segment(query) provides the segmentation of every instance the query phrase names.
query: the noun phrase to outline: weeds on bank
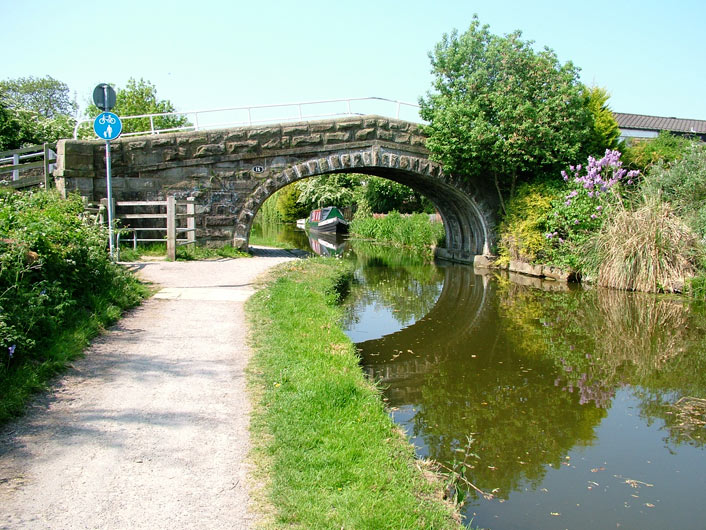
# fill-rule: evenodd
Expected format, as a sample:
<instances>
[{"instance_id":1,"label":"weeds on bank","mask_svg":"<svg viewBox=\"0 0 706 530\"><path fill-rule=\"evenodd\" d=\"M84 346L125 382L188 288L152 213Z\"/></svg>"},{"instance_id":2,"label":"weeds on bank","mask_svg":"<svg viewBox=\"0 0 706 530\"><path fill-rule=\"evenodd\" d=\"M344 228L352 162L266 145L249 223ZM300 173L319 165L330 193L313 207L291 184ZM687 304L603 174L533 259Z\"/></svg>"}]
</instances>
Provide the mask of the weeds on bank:
<instances>
[{"instance_id":1,"label":"weeds on bank","mask_svg":"<svg viewBox=\"0 0 706 530\"><path fill-rule=\"evenodd\" d=\"M378 242L385 242L429 252L437 245L442 244L445 234L443 224L430 222L428 215L417 213L404 216L394 211L383 217L363 216L357 217L351 222L350 230L354 235L364 238L372 239Z\"/></svg>"},{"instance_id":2,"label":"weeds on bank","mask_svg":"<svg viewBox=\"0 0 706 530\"><path fill-rule=\"evenodd\" d=\"M195 245L182 246L177 248L176 255L177 260L189 261L194 260L200 260L220 258L231 258L250 257L247 253L239 250L230 245L226 245L219 247L207 247ZM161 257L166 256L166 243L155 243L147 245L140 245L136 248L125 246L121 246L118 257L120 261L128 262L135 261L139 261L145 257Z\"/></svg>"},{"instance_id":3,"label":"weeds on bank","mask_svg":"<svg viewBox=\"0 0 706 530\"><path fill-rule=\"evenodd\" d=\"M385 412L379 393L363 376L353 347L340 328L341 311L336 305L351 274L350 266L340 260L313 259L283 264L271 277L266 289L259 291L247 304L251 324L254 355L250 368L250 380L257 396L252 422L254 452L260 472L267 475L266 495L276 511L276 524L306 528L458 528L453 507L441 500L441 483L429 483L416 465L413 450Z\"/></svg>"},{"instance_id":4,"label":"weeds on bank","mask_svg":"<svg viewBox=\"0 0 706 530\"><path fill-rule=\"evenodd\" d=\"M107 236L104 229L83 218L84 207L80 197L75 195L65 199L52 192L19 193L3 190L0 194L0 423L22 413L25 403L33 393L44 388L48 379L63 369L67 362L79 355L86 344L103 327L115 321L123 310L140 302L147 292L129 273L109 260L106 244Z\"/></svg>"}]
</instances>

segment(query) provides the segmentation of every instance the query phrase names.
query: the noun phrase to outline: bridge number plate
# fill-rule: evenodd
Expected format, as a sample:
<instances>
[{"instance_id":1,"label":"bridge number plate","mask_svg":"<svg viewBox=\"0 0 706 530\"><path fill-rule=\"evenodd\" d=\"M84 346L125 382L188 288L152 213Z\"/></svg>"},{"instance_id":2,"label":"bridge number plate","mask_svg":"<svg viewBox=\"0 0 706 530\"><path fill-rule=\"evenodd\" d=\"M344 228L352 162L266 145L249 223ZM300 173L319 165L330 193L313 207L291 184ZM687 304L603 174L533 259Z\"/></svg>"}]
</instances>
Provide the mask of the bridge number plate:
<instances>
[{"instance_id":1,"label":"bridge number plate","mask_svg":"<svg viewBox=\"0 0 706 530\"><path fill-rule=\"evenodd\" d=\"M122 123L119 117L115 114L111 112L103 112L96 117L93 125L94 131L98 137L104 140L113 140L119 137L122 131Z\"/></svg>"},{"instance_id":2,"label":"bridge number plate","mask_svg":"<svg viewBox=\"0 0 706 530\"><path fill-rule=\"evenodd\" d=\"M259 165L255 166L253 166L252 171L255 173L263 173L265 168L263 166Z\"/></svg>"}]
</instances>

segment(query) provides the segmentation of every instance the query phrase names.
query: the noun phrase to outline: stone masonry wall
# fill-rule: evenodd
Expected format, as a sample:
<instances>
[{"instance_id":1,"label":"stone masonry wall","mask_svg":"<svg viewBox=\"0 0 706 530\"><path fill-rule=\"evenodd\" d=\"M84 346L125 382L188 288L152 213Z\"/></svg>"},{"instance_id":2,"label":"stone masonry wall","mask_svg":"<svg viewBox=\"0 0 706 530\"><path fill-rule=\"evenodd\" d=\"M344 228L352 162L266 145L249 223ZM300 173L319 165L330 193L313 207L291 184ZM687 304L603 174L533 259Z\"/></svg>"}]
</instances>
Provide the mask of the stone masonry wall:
<instances>
[{"instance_id":1,"label":"stone masonry wall","mask_svg":"<svg viewBox=\"0 0 706 530\"><path fill-rule=\"evenodd\" d=\"M115 200L163 200L169 193L181 198L194 196L197 203L197 238L214 242L232 240L236 222L247 196L262 183L280 174L286 169L309 159L317 160L337 151L370 148L372 143L418 154L426 158L425 139L419 126L413 123L373 116L323 121L294 123L221 130L122 138L111 143L112 189ZM59 143L56 176L57 186L64 193L77 191L91 201L97 201L106 196L105 169L105 142L98 141L63 141Z\"/></svg>"}]
</instances>

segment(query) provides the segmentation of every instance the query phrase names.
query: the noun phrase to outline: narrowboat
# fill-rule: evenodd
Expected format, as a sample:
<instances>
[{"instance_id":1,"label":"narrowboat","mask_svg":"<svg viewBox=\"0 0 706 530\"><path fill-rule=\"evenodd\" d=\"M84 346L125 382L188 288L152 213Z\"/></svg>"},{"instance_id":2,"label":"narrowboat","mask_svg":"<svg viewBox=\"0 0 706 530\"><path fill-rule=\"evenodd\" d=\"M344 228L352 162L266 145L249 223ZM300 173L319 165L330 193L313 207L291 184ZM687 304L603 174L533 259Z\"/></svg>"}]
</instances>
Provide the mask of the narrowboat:
<instances>
[{"instance_id":1,"label":"narrowboat","mask_svg":"<svg viewBox=\"0 0 706 530\"><path fill-rule=\"evenodd\" d=\"M345 220L341 211L337 207L331 206L311 211L306 226L311 232L330 233L334 233L343 234L348 232L348 221Z\"/></svg>"}]
</instances>

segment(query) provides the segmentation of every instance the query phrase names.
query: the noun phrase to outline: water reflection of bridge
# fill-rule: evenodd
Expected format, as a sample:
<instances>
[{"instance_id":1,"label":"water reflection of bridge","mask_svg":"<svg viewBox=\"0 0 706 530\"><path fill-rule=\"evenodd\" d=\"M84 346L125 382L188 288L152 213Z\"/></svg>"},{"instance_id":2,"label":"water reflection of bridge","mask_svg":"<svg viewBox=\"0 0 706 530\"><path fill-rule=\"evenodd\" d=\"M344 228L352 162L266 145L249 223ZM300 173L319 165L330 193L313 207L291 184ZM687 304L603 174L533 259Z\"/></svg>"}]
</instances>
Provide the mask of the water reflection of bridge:
<instances>
[{"instance_id":1,"label":"water reflection of bridge","mask_svg":"<svg viewBox=\"0 0 706 530\"><path fill-rule=\"evenodd\" d=\"M388 396L393 399L396 394L406 394L418 385L414 380L432 371L444 358L447 351L456 350L473 341L488 317L489 309L486 301L489 284L487 277L476 274L472 267L450 264L443 267L444 275L443 289L433 309L425 316L412 325L392 334L357 344L365 370L368 376L388 387Z\"/></svg>"}]
</instances>

